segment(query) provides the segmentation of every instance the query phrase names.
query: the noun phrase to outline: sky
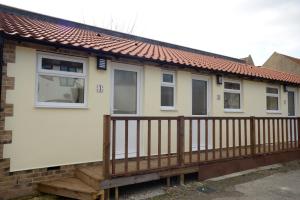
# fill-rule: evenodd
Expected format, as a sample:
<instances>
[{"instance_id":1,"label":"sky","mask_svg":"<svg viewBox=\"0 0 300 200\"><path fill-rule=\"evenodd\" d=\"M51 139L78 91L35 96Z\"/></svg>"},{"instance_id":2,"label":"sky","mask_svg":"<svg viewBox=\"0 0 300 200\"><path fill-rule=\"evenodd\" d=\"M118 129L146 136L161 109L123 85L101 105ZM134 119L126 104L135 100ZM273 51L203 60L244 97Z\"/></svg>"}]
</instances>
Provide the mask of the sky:
<instances>
[{"instance_id":1,"label":"sky","mask_svg":"<svg viewBox=\"0 0 300 200\"><path fill-rule=\"evenodd\" d=\"M1 4L12 6L44 14L104 28L111 29L157 40L229 56L239 58L245 57L251 54L256 66L262 65L274 51L291 56L300 58L300 0L294 0L183 0L83 0L79 1L75 0L0 0Z\"/></svg>"}]
</instances>

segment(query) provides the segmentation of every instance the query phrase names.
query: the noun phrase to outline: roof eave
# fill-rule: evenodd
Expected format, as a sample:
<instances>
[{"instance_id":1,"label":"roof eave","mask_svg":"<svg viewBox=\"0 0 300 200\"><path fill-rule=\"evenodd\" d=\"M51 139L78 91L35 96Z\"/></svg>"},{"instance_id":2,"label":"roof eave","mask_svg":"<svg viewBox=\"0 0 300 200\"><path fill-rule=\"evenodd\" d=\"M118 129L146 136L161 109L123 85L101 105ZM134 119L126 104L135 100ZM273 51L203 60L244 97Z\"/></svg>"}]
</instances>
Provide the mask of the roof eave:
<instances>
[{"instance_id":1,"label":"roof eave","mask_svg":"<svg viewBox=\"0 0 300 200\"><path fill-rule=\"evenodd\" d=\"M241 78L244 78L254 80L270 82L274 83L287 84L297 86L299 86L300 84L295 83L286 81L282 81L269 79L261 77L255 77L250 75L228 72L220 70L203 68L183 64L164 61L158 60L154 60L150 58L145 58L136 56L126 55L119 53L106 52L106 51L91 49L93 48L85 48L80 46L76 46L54 42L50 42L45 40L38 40L29 37L27 38L17 35L12 35L2 32L1 34L5 39L12 40L19 42L28 42L43 45L51 46L55 48L62 48L88 52L108 57L131 59L137 60L142 62L155 63L158 65L163 66L175 66L183 69L186 68L208 73L225 75L234 76Z\"/></svg>"}]
</instances>

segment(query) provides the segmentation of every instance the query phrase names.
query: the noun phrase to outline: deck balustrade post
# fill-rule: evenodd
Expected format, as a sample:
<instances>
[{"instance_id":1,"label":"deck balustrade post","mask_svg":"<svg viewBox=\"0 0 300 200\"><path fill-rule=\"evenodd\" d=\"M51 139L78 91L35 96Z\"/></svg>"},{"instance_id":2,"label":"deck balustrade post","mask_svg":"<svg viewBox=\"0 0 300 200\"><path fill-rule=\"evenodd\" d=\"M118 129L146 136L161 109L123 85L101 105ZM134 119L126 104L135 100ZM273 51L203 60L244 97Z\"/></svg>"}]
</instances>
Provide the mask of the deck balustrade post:
<instances>
[{"instance_id":1,"label":"deck balustrade post","mask_svg":"<svg viewBox=\"0 0 300 200\"><path fill-rule=\"evenodd\" d=\"M103 166L102 171L103 169L103 176L105 179L109 179L111 175L110 172L110 130L111 116L109 115L104 115L103 120Z\"/></svg>"},{"instance_id":2,"label":"deck balustrade post","mask_svg":"<svg viewBox=\"0 0 300 200\"><path fill-rule=\"evenodd\" d=\"M298 147L300 150L300 117L298 117L297 120L297 124L298 124L297 128L298 140Z\"/></svg>"},{"instance_id":3,"label":"deck balustrade post","mask_svg":"<svg viewBox=\"0 0 300 200\"><path fill-rule=\"evenodd\" d=\"M256 117L252 116L250 118L250 139L251 155L254 156L255 154L255 150L256 146L255 141L255 118Z\"/></svg>"},{"instance_id":4,"label":"deck balustrade post","mask_svg":"<svg viewBox=\"0 0 300 200\"><path fill-rule=\"evenodd\" d=\"M185 128L184 126L185 122L184 120L184 116L178 116L177 123L177 161L179 166L182 165L184 165L184 142L184 132Z\"/></svg>"}]
</instances>

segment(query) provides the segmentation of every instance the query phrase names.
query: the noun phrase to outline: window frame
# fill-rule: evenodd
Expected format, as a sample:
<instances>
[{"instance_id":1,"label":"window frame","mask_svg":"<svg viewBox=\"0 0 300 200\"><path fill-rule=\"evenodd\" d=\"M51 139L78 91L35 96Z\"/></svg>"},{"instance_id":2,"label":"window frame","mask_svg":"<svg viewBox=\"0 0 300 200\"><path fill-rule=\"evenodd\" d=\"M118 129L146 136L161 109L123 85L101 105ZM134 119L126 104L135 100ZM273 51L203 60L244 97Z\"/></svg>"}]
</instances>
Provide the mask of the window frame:
<instances>
[{"instance_id":1,"label":"window frame","mask_svg":"<svg viewBox=\"0 0 300 200\"><path fill-rule=\"evenodd\" d=\"M44 52L38 52L37 55L36 73L36 77L35 102L35 107L40 108L87 108L87 92L88 88L87 84L88 82L87 63L87 59L83 57L78 57L61 54L48 53ZM84 79L84 102L82 103L70 103L48 102L39 102L38 99L38 90L39 76L41 75L54 76L70 78L75 78ZM54 59L62 60L66 61L82 63L83 65L83 69L82 73L71 72L61 71L42 69L42 60L43 58Z\"/></svg>"},{"instance_id":2,"label":"window frame","mask_svg":"<svg viewBox=\"0 0 300 200\"><path fill-rule=\"evenodd\" d=\"M161 76L160 94L160 109L164 111L167 110L175 110L176 108L176 73L171 71L162 71ZM161 104L162 92L161 88L163 87L172 87L173 89L173 106L162 106ZM163 79L163 75L165 74L172 75L173 77L173 83L168 82L164 82Z\"/></svg>"},{"instance_id":3,"label":"window frame","mask_svg":"<svg viewBox=\"0 0 300 200\"><path fill-rule=\"evenodd\" d=\"M226 79L223 81L223 104L224 112L243 112L243 94L242 81L238 80L234 80ZM239 109L225 108L225 92L227 93L231 93L240 94L240 107ZM239 90L231 89L226 89L225 86L226 81L228 83L236 83L240 85L240 89Z\"/></svg>"},{"instance_id":4,"label":"window frame","mask_svg":"<svg viewBox=\"0 0 300 200\"><path fill-rule=\"evenodd\" d=\"M265 96L266 104L266 112L269 113L280 113L281 111L281 105L280 107L281 101L281 93L280 88L281 90L280 86L268 85L265 87L265 91L266 97ZM270 97L277 97L278 99L278 109L276 110L268 110L267 105L267 99L268 95ZM277 89L278 90L278 94L268 93L267 92L267 88Z\"/></svg>"}]
</instances>

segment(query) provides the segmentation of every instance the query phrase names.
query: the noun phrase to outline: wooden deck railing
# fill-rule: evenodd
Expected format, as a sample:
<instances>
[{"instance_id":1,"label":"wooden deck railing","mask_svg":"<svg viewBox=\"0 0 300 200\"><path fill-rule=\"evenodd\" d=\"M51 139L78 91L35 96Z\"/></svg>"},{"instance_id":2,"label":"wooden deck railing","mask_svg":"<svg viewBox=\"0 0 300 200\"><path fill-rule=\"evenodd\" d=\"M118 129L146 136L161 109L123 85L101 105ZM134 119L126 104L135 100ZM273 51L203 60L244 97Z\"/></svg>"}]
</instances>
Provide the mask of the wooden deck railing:
<instances>
[{"instance_id":1,"label":"wooden deck railing","mask_svg":"<svg viewBox=\"0 0 300 200\"><path fill-rule=\"evenodd\" d=\"M294 150L300 148L299 137L300 118L294 117L277 118L273 117L187 117L183 116L173 117L125 117L104 115L103 128L103 174L105 178L120 176L126 176L148 172L200 164L204 162L253 156L261 154L266 154Z\"/></svg>"}]
</instances>

